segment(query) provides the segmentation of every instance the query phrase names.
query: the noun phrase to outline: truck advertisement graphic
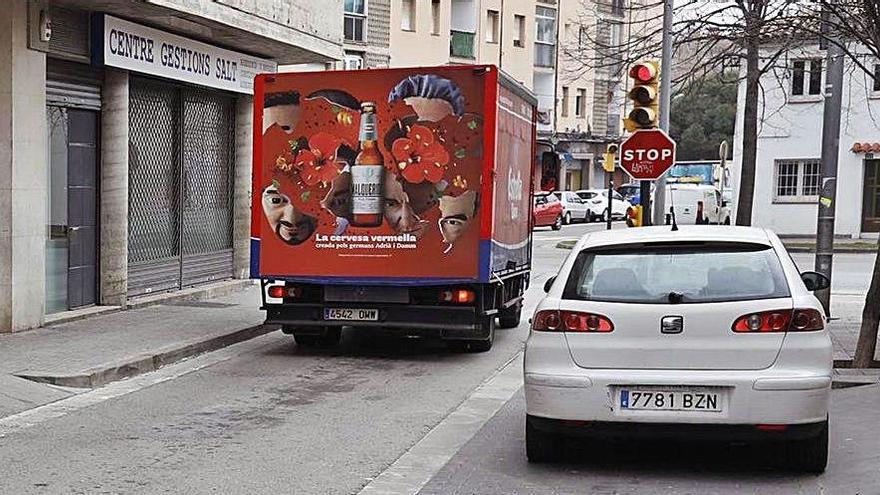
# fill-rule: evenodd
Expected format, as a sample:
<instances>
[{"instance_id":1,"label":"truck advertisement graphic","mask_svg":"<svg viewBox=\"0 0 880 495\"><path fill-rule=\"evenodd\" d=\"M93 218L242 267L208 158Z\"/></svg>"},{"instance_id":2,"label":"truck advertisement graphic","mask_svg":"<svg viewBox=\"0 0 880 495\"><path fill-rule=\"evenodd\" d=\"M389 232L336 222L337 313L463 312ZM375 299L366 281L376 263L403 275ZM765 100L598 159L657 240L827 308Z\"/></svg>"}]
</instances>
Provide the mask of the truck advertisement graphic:
<instances>
[{"instance_id":1,"label":"truck advertisement graphic","mask_svg":"<svg viewBox=\"0 0 880 495\"><path fill-rule=\"evenodd\" d=\"M255 82L252 236L252 275L261 279L263 307L269 324L277 324L300 345L334 346L343 332L369 328L412 336L435 336L466 352L487 352L492 346L496 327L513 328L521 323L524 293L530 282L536 98L530 91L494 67L481 65L258 75Z\"/></svg>"},{"instance_id":2,"label":"truck advertisement graphic","mask_svg":"<svg viewBox=\"0 0 880 495\"><path fill-rule=\"evenodd\" d=\"M253 230L256 275L309 277L338 274L347 277L383 277L472 279L478 276L480 225L478 218L491 188L484 181L485 145L495 145L494 128L486 128L486 87L495 92L497 73L488 67L476 78L473 68L447 68L424 70L397 69L373 71L261 75L256 80L255 126ZM518 171L513 183L521 187L526 178ZM528 192L518 192L513 196L527 202ZM494 118L494 102L488 109Z\"/></svg>"}]
</instances>

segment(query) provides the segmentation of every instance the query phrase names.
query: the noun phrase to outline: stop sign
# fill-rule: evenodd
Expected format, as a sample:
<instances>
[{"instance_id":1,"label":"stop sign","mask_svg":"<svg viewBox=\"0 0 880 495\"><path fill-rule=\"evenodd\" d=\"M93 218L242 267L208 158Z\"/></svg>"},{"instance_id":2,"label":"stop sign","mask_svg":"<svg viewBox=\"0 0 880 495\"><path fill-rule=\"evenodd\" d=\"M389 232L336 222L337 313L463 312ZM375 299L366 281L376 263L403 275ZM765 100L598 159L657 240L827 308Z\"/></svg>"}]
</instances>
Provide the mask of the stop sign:
<instances>
[{"instance_id":1,"label":"stop sign","mask_svg":"<svg viewBox=\"0 0 880 495\"><path fill-rule=\"evenodd\" d=\"M664 131L657 129L650 129L646 130L638 130L623 142L620 149L621 156L620 165L625 170L636 180L651 180L658 179L674 164L676 143Z\"/></svg>"}]
</instances>

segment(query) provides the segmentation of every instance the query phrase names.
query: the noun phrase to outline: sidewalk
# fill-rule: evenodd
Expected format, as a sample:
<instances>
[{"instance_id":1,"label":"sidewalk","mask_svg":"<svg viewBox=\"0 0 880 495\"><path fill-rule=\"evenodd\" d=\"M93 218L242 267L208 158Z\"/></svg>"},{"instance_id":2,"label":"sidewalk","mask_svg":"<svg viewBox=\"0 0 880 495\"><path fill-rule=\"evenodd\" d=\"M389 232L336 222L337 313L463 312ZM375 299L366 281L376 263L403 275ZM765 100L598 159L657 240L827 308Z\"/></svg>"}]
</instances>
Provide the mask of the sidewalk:
<instances>
[{"instance_id":1,"label":"sidewalk","mask_svg":"<svg viewBox=\"0 0 880 495\"><path fill-rule=\"evenodd\" d=\"M267 332L274 329L261 327L265 317L260 309L260 287L252 286L238 293L205 301L189 301L173 302L103 315L19 333L0 335L0 417L36 407L109 382L148 371L193 355L218 349Z\"/></svg>"}]
</instances>

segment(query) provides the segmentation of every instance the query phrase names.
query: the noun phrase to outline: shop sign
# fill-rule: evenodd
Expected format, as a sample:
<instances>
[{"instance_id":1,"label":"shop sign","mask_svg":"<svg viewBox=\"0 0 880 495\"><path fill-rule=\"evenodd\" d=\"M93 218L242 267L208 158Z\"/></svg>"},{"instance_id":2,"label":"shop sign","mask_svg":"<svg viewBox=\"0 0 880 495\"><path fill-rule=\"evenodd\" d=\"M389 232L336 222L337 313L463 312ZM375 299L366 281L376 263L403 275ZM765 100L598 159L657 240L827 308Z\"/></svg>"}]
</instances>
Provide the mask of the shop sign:
<instances>
[{"instance_id":1,"label":"shop sign","mask_svg":"<svg viewBox=\"0 0 880 495\"><path fill-rule=\"evenodd\" d=\"M104 14L93 24L97 43L93 43L93 57L96 63L166 78L239 93L253 94L254 76L261 73L275 73L278 65L272 61L217 47L181 36L133 23Z\"/></svg>"}]
</instances>

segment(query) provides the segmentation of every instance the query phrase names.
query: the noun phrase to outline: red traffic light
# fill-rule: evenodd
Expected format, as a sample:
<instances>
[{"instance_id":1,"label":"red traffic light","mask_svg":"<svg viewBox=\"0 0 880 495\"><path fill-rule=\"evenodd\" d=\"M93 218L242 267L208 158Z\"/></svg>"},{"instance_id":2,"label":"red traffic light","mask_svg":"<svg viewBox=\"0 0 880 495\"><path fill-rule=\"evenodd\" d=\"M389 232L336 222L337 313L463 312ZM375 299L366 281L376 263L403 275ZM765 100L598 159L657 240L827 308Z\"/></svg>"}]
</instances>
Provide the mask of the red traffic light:
<instances>
[{"instance_id":1,"label":"red traffic light","mask_svg":"<svg viewBox=\"0 0 880 495\"><path fill-rule=\"evenodd\" d=\"M657 70L653 65L645 63L640 63L633 66L630 70L630 77L634 78L641 83L647 83L653 81L657 74Z\"/></svg>"}]
</instances>

